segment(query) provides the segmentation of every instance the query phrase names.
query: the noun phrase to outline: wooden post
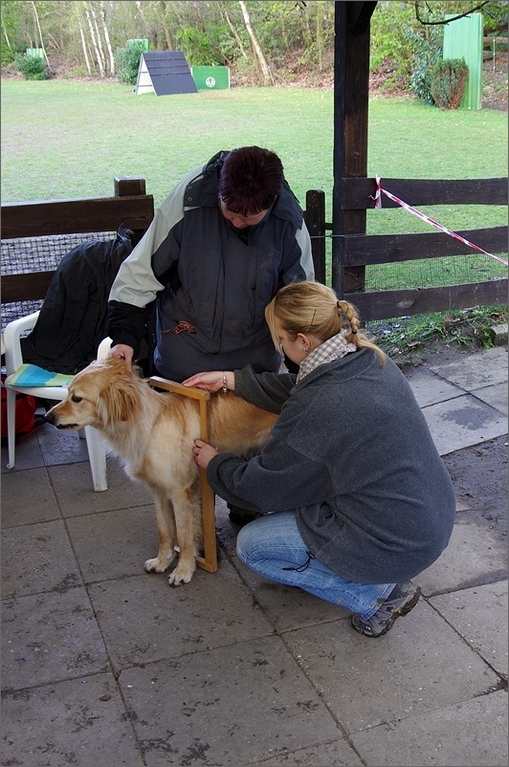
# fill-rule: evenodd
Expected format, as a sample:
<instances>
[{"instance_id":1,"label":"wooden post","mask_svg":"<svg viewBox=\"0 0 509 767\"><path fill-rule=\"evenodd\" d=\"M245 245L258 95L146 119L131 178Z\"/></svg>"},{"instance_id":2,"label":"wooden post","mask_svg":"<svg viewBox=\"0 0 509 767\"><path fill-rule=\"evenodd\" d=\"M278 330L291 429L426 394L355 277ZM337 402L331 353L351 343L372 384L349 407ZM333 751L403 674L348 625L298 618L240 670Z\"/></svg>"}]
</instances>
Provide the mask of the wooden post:
<instances>
[{"instance_id":1,"label":"wooden post","mask_svg":"<svg viewBox=\"0 0 509 767\"><path fill-rule=\"evenodd\" d=\"M198 566L212 573L218 570L215 522L214 494L207 481L205 470L200 469L202 497L203 537L204 557L198 557L196 561ZM187 387L182 384L157 376L153 376L148 380L152 386L185 396L199 400L200 412L200 434L203 441L208 442L207 402L210 398L210 393L197 388Z\"/></svg>"},{"instance_id":2,"label":"wooden post","mask_svg":"<svg viewBox=\"0 0 509 767\"><path fill-rule=\"evenodd\" d=\"M367 177L367 150L368 118L370 18L376 6L377 2L335 2L335 60L334 83L334 164L332 270L332 286L341 299L345 292L349 293L364 289L365 266L343 269L344 235L366 232L366 209L344 211L342 207L343 178L354 177Z\"/></svg>"},{"instance_id":3,"label":"wooden post","mask_svg":"<svg viewBox=\"0 0 509 767\"><path fill-rule=\"evenodd\" d=\"M306 201L305 220L311 239L312 253L315 272L315 280L324 284L326 281L326 256L325 233L325 194L323 190L319 189L315 189L306 191Z\"/></svg>"}]
</instances>

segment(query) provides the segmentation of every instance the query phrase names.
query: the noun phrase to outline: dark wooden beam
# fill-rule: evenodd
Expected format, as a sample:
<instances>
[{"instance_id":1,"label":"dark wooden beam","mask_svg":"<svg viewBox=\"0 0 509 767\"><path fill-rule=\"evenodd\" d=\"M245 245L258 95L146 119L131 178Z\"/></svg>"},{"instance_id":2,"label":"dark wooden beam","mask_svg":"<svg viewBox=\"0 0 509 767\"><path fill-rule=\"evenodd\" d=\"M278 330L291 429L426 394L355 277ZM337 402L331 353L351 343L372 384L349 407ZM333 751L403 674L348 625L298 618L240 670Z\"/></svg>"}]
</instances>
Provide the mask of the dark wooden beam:
<instances>
[{"instance_id":1,"label":"dark wooden beam","mask_svg":"<svg viewBox=\"0 0 509 767\"><path fill-rule=\"evenodd\" d=\"M479 252L447 234L436 230L424 233L373 235L346 235L344 239L343 266L353 266L389 263L450 256L479 254ZM458 234L489 253L498 254L507 252L507 227L500 226L481 229L461 230Z\"/></svg>"},{"instance_id":2,"label":"dark wooden beam","mask_svg":"<svg viewBox=\"0 0 509 767\"><path fill-rule=\"evenodd\" d=\"M334 179L332 215L332 286L341 298L343 291L355 291L364 284L364 266L349 270L348 276L344 272L342 266L344 243L341 236L345 234L366 232L366 210L343 210L343 178L367 177L368 121L369 69L369 47L370 37L369 18L365 24L349 24L355 9L349 10L349 6L370 5L365 3L335 2L335 54L334 77L334 146L333 169Z\"/></svg>"},{"instance_id":3,"label":"dark wooden beam","mask_svg":"<svg viewBox=\"0 0 509 767\"><path fill-rule=\"evenodd\" d=\"M344 294L344 298L356 307L363 322L381 319L390 319L401 316L431 313L465 309L477 306L502 306L507 304L508 286L508 280L504 278L490 281L459 285L405 290L381 291L362 293Z\"/></svg>"},{"instance_id":4,"label":"dark wooden beam","mask_svg":"<svg viewBox=\"0 0 509 767\"><path fill-rule=\"evenodd\" d=\"M469 204L484 205L508 205L508 187L507 178L497 177L495 178L447 180L403 179L381 178L381 186L411 206L428 205L465 205ZM372 178L343 178L342 202L344 209L364 209L375 208L376 179ZM397 203L382 195L382 208L399 208Z\"/></svg>"},{"instance_id":5,"label":"dark wooden beam","mask_svg":"<svg viewBox=\"0 0 509 767\"><path fill-rule=\"evenodd\" d=\"M137 196L109 197L89 199L73 199L54 202L42 202L6 203L1 205L1 239L80 233L98 232L115 230L121 222L133 230L145 230L153 218L154 204L152 195Z\"/></svg>"},{"instance_id":6,"label":"dark wooden beam","mask_svg":"<svg viewBox=\"0 0 509 767\"><path fill-rule=\"evenodd\" d=\"M369 23L377 2L359 2L355 1L347 3L348 15L348 22L350 28L354 34L360 33L365 31Z\"/></svg>"}]
</instances>

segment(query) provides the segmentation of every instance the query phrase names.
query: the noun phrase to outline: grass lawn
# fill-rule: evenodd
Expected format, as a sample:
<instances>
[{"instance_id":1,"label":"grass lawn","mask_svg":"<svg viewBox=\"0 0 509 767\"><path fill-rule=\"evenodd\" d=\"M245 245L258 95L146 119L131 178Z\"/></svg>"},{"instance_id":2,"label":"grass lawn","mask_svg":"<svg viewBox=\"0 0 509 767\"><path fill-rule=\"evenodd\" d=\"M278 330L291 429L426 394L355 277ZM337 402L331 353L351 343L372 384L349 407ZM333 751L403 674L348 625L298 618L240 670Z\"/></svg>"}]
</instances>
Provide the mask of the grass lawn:
<instances>
[{"instance_id":1,"label":"grass lawn","mask_svg":"<svg viewBox=\"0 0 509 767\"><path fill-rule=\"evenodd\" d=\"M119 84L54 80L38 81L3 80L1 86L2 202L104 195L111 194L115 175L139 175L145 178L158 206L181 176L191 168L200 165L219 150L257 143L280 154L288 181L303 204L306 190L317 187L325 190L330 208L333 180L333 92L297 88L242 88L158 97L153 94L135 96L131 87ZM507 115L493 110L471 111L442 111L413 99L374 99L370 101L368 175L415 178L467 178L503 176L507 173Z\"/></svg>"}]
</instances>

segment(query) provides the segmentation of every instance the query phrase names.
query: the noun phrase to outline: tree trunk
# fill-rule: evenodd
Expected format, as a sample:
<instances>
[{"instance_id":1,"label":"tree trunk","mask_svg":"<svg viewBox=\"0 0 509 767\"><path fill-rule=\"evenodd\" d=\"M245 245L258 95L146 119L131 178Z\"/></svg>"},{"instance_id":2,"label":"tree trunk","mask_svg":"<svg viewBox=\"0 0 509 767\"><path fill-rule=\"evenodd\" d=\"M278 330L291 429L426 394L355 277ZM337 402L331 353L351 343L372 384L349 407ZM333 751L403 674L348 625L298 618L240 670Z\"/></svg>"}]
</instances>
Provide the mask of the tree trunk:
<instances>
[{"instance_id":1,"label":"tree trunk","mask_svg":"<svg viewBox=\"0 0 509 767\"><path fill-rule=\"evenodd\" d=\"M103 29L104 37L108 51L110 63L110 72L113 76L115 73L115 68L114 57L110 41L109 33L107 28L106 19L103 0L101 0L100 7L100 13Z\"/></svg>"},{"instance_id":2,"label":"tree trunk","mask_svg":"<svg viewBox=\"0 0 509 767\"><path fill-rule=\"evenodd\" d=\"M322 51L322 7L323 3L319 0L316 4L316 39L318 59L318 67L320 74L323 70Z\"/></svg>"},{"instance_id":3,"label":"tree trunk","mask_svg":"<svg viewBox=\"0 0 509 767\"><path fill-rule=\"evenodd\" d=\"M147 29L148 30L144 9L142 5L141 0L136 0L136 4L137 10L143 23L145 37L148 38L149 36Z\"/></svg>"},{"instance_id":4,"label":"tree trunk","mask_svg":"<svg viewBox=\"0 0 509 767\"><path fill-rule=\"evenodd\" d=\"M166 19L166 4L163 0L159 0L159 5L161 12L161 22L164 30L167 46L169 51L174 51L174 46L172 36L169 29Z\"/></svg>"},{"instance_id":5,"label":"tree trunk","mask_svg":"<svg viewBox=\"0 0 509 767\"><path fill-rule=\"evenodd\" d=\"M100 77L103 78L104 76L104 70L101 57L96 39L94 28L89 10L87 6L86 0L83 0L83 3L89 28L91 38L92 42L95 52L97 64L99 69Z\"/></svg>"},{"instance_id":6,"label":"tree trunk","mask_svg":"<svg viewBox=\"0 0 509 767\"><path fill-rule=\"evenodd\" d=\"M51 73L51 69L49 61L46 52L43 40L40 26L39 19L36 7L34 0L32 0L32 6L37 27L40 43L43 53L44 58L49 71Z\"/></svg>"},{"instance_id":7,"label":"tree trunk","mask_svg":"<svg viewBox=\"0 0 509 767\"><path fill-rule=\"evenodd\" d=\"M238 33L232 23L229 16L225 5L223 3L221 9L224 14L225 19L239 47L242 56L243 56L247 61L249 57L244 48L240 37Z\"/></svg>"},{"instance_id":8,"label":"tree trunk","mask_svg":"<svg viewBox=\"0 0 509 767\"><path fill-rule=\"evenodd\" d=\"M94 28L97 42L97 48L100 58L103 72L102 77L104 77L106 73L106 59L104 53L101 36L93 3L91 1L90 6L90 11L92 18Z\"/></svg>"},{"instance_id":9,"label":"tree trunk","mask_svg":"<svg viewBox=\"0 0 509 767\"><path fill-rule=\"evenodd\" d=\"M89 76L92 74L91 69L90 63L87 51L86 43L83 28L80 21L79 27L82 45L84 55L87 69Z\"/></svg>"},{"instance_id":10,"label":"tree trunk","mask_svg":"<svg viewBox=\"0 0 509 767\"><path fill-rule=\"evenodd\" d=\"M262 82L264 86L271 84L274 85L274 83L268 65L250 23L250 19L246 4L243 0L238 0L243 14L245 25L248 33L256 56L261 68L262 76Z\"/></svg>"},{"instance_id":11,"label":"tree trunk","mask_svg":"<svg viewBox=\"0 0 509 767\"><path fill-rule=\"evenodd\" d=\"M10 42L5 25L2 18L2 30L8 47L12 54L12 48Z\"/></svg>"}]
</instances>

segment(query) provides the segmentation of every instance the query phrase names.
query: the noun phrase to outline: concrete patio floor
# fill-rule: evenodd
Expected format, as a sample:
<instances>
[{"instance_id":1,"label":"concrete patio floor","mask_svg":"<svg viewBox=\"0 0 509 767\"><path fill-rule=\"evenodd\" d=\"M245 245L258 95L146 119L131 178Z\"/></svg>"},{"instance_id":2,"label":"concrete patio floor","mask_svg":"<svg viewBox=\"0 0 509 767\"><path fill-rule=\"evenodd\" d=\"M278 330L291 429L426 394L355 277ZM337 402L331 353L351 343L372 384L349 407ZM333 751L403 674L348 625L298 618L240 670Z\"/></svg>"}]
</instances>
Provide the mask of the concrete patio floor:
<instances>
[{"instance_id":1,"label":"concrete patio floor","mask_svg":"<svg viewBox=\"0 0 509 767\"><path fill-rule=\"evenodd\" d=\"M452 541L440 559L413 581L423 589L420 604L381 639L368 639L351 630L348 612L300 591L265 581L247 569L234 554L237 529L230 522L222 499L215 504L220 568L214 575L199 569L190 584L171 589L165 575L147 575L142 563L158 549L155 516L149 492L126 478L115 458L108 458L108 491L94 494L84 440L45 424L17 446L16 468L6 471L6 449L2 452L2 765L106 767L211 766L283 765L427 767L507 766L507 550L503 539L460 503ZM406 373L442 456L507 435L507 350L501 347L457 356L452 363L431 362Z\"/></svg>"}]
</instances>

